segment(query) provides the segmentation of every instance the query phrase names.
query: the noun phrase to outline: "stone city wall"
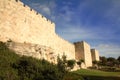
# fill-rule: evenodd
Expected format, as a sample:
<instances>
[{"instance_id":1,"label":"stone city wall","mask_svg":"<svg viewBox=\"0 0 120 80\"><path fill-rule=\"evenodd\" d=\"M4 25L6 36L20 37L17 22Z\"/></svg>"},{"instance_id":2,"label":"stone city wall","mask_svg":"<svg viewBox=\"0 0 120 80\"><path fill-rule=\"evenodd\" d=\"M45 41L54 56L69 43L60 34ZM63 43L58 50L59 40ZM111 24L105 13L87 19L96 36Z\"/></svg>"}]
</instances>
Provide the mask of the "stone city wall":
<instances>
[{"instance_id":1,"label":"stone city wall","mask_svg":"<svg viewBox=\"0 0 120 80\"><path fill-rule=\"evenodd\" d=\"M84 61L84 50L83 43L79 42L75 42L77 43L74 43L75 47L75 56L76 60L78 60L83 59Z\"/></svg>"},{"instance_id":2,"label":"stone city wall","mask_svg":"<svg viewBox=\"0 0 120 80\"><path fill-rule=\"evenodd\" d=\"M21 57L21 55L29 56L39 59L45 59L51 62L56 63L57 61L57 56L59 56L55 54L53 49L49 47L41 45L28 43L20 43L12 42L8 42L6 43L8 47L16 52L17 55L18 53Z\"/></svg>"},{"instance_id":3,"label":"stone city wall","mask_svg":"<svg viewBox=\"0 0 120 80\"><path fill-rule=\"evenodd\" d=\"M84 42L83 41L84 47L84 56L85 58L86 66L92 66L92 59L91 55L90 46L88 43Z\"/></svg>"},{"instance_id":4,"label":"stone city wall","mask_svg":"<svg viewBox=\"0 0 120 80\"><path fill-rule=\"evenodd\" d=\"M49 47L55 50L53 51L57 54L63 55L64 54L68 56L68 59L75 59L75 50L74 45L66 41L58 36L55 32L55 24L49 20L47 19L43 16L29 7L18 0L0 0L0 41L2 41L6 42L8 40L13 40L14 42L23 43L30 43L37 44Z\"/></svg>"}]
</instances>

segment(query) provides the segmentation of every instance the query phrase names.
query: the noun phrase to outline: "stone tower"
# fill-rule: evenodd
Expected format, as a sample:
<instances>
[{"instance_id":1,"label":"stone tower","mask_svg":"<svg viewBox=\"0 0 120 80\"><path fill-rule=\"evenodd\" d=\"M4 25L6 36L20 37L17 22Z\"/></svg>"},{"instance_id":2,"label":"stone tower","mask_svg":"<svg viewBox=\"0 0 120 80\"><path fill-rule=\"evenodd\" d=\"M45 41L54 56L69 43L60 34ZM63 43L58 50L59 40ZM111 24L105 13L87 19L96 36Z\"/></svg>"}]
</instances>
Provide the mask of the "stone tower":
<instances>
[{"instance_id":1,"label":"stone tower","mask_svg":"<svg viewBox=\"0 0 120 80\"><path fill-rule=\"evenodd\" d=\"M92 66L92 61L91 56L90 45L85 42L86 41L80 41L82 42L78 42L74 43L75 47L75 56L76 60L83 59L85 63L86 67L88 67Z\"/></svg>"},{"instance_id":2,"label":"stone tower","mask_svg":"<svg viewBox=\"0 0 120 80\"><path fill-rule=\"evenodd\" d=\"M99 52L95 49L91 49L92 61L99 61Z\"/></svg>"}]
</instances>

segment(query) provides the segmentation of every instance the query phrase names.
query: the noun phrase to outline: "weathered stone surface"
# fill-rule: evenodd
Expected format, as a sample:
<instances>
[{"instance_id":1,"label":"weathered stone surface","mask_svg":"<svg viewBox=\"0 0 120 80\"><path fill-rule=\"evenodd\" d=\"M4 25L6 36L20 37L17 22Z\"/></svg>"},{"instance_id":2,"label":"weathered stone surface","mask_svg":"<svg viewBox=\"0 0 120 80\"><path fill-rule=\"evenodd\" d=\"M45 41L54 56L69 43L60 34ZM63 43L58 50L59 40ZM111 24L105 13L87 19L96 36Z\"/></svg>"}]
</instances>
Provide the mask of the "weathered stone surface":
<instances>
[{"instance_id":1,"label":"weathered stone surface","mask_svg":"<svg viewBox=\"0 0 120 80\"><path fill-rule=\"evenodd\" d=\"M26 43L22 43L11 42L7 43L8 47L16 52L17 54L22 55L29 56L39 59L45 59L51 62L56 63L57 61L57 56L59 55L56 55L53 49L49 47L36 44Z\"/></svg>"},{"instance_id":2,"label":"weathered stone surface","mask_svg":"<svg viewBox=\"0 0 120 80\"><path fill-rule=\"evenodd\" d=\"M57 63L56 62L58 54L61 57L64 53L67 57L67 59L76 59L74 60L84 59L85 63L85 66L88 67L92 66L92 60L91 56L90 47L86 42L79 42L74 44L70 43L67 41L58 36L55 32L55 24L49 20L47 19L37 12L29 7L18 0L0 0L0 41L1 41L5 42L13 40L12 41L9 45L9 48L14 50L18 54L23 55L30 56L34 57L38 59L43 59L43 58L51 62ZM77 67L74 69L78 69ZM99 56L98 54L97 56Z\"/></svg>"},{"instance_id":3,"label":"weathered stone surface","mask_svg":"<svg viewBox=\"0 0 120 80\"><path fill-rule=\"evenodd\" d=\"M91 56L90 47L86 42L82 41L80 42L78 42L74 43L75 47L75 54L76 60L83 59L85 63L86 67L88 67L92 66L92 61Z\"/></svg>"},{"instance_id":4,"label":"weathered stone surface","mask_svg":"<svg viewBox=\"0 0 120 80\"><path fill-rule=\"evenodd\" d=\"M95 49L91 49L92 61L99 61L99 52Z\"/></svg>"},{"instance_id":5,"label":"weathered stone surface","mask_svg":"<svg viewBox=\"0 0 120 80\"><path fill-rule=\"evenodd\" d=\"M66 41L58 36L55 32L55 24L41 15L42 14L39 14L35 11L22 3L22 2L14 0L0 0L0 40L5 42L10 39L14 41L15 42L22 43L26 42L27 43L31 43L35 44L44 45L48 47L50 47L55 50L56 54L60 54L60 55L64 53L65 54L70 57L67 58L70 59L75 59L75 52L74 45Z\"/></svg>"}]
</instances>

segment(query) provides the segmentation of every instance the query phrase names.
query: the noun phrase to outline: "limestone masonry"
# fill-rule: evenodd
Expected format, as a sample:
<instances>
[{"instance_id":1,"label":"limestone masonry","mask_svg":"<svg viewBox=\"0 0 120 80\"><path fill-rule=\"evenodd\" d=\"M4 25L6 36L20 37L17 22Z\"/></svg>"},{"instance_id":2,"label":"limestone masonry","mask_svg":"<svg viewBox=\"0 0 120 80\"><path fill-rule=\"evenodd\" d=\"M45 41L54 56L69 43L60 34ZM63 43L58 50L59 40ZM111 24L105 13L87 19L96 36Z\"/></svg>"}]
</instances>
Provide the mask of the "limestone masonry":
<instances>
[{"instance_id":1,"label":"limestone masonry","mask_svg":"<svg viewBox=\"0 0 120 80\"><path fill-rule=\"evenodd\" d=\"M86 66L92 66L92 61L90 49L90 45L83 41L74 43L75 45L75 51L76 55L75 53L76 59L76 60L83 59L85 62Z\"/></svg>"},{"instance_id":2,"label":"limestone masonry","mask_svg":"<svg viewBox=\"0 0 120 80\"><path fill-rule=\"evenodd\" d=\"M92 59L97 60L99 60L99 53L97 52L98 53L91 51L90 50L90 46L85 42L79 42L74 44L70 43L67 41L58 36L55 32L55 24L49 20L47 19L36 11L32 9L20 1L18 0L0 0L0 41L7 42L12 42L9 44L9 48L14 50L17 54L29 56L32 56L39 59L43 59L43 58L51 62L57 63L56 62L58 54L61 58L62 55L66 55L67 57L67 59L76 59L74 60L84 59L85 63L85 66L88 67L92 66ZM94 57L91 56L95 55L94 56ZM90 53L92 52L92 54Z\"/></svg>"},{"instance_id":3,"label":"limestone masonry","mask_svg":"<svg viewBox=\"0 0 120 80\"><path fill-rule=\"evenodd\" d=\"M92 61L99 61L99 52L95 49L91 49Z\"/></svg>"}]
</instances>

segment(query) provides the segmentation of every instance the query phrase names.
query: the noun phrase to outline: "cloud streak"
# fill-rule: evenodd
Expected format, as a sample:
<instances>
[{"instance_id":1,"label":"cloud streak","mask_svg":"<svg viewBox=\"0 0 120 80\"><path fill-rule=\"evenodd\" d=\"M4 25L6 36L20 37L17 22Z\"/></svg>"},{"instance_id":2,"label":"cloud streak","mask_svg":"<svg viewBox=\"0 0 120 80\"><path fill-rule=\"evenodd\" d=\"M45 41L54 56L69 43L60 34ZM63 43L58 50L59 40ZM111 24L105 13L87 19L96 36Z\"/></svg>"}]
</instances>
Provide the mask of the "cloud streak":
<instances>
[{"instance_id":1,"label":"cloud streak","mask_svg":"<svg viewBox=\"0 0 120 80\"><path fill-rule=\"evenodd\" d=\"M120 55L120 46L112 44L100 44L97 46L96 47L100 52L101 56L113 57L118 58Z\"/></svg>"},{"instance_id":2,"label":"cloud streak","mask_svg":"<svg viewBox=\"0 0 120 80\"><path fill-rule=\"evenodd\" d=\"M77 40L81 39L80 38L84 40L84 39L89 38L94 39L92 38L96 38L92 35L95 35L93 34L89 31L81 28L78 26L79 27L74 27L68 26L70 27L67 27L62 30L58 31L58 32L61 36L67 40L73 41Z\"/></svg>"}]
</instances>

